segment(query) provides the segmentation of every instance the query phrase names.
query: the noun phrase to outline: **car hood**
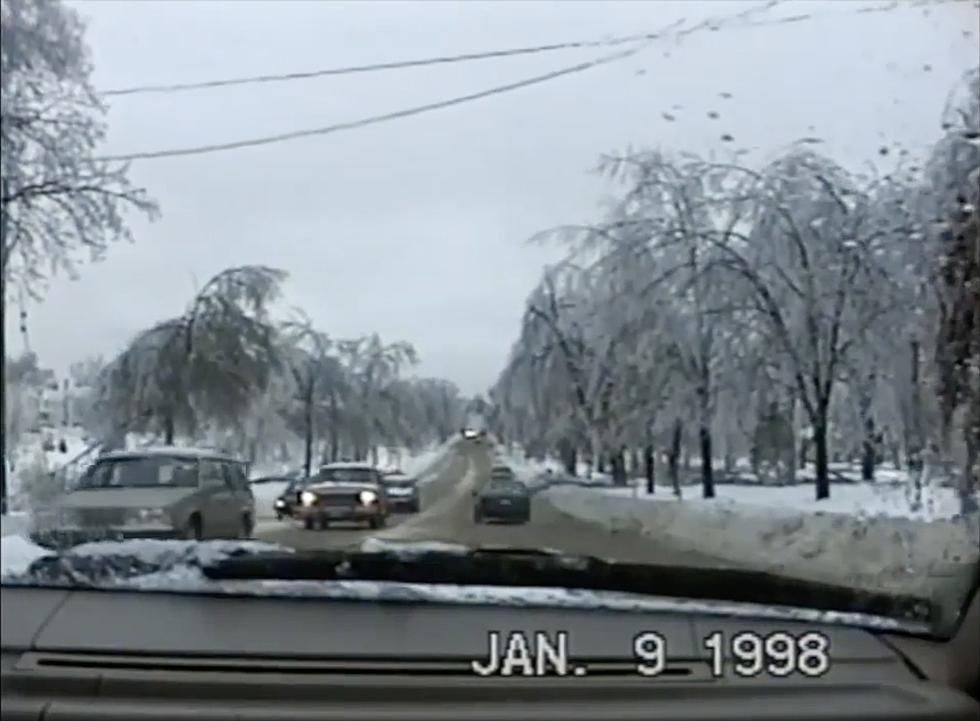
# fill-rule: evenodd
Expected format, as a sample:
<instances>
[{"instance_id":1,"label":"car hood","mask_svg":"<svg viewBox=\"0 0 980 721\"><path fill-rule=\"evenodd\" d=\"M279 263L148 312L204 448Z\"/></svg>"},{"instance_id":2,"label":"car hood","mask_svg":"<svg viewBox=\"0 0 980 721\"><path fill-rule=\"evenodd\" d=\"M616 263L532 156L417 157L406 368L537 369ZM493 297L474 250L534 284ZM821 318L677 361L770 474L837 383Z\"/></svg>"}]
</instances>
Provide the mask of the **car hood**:
<instances>
[{"instance_id":1,"label":"car hood","mask_svg":"<svg viewBox=\"0 0 980 721\"><path fill-rule=\"evenodd\" d=\"M68 494L57 503L58 508L130 508L163 507L177 502L196 492L197 488L177 487L161 487L157 488L123 488L80 490Z\"/></svg>"}]
</instances>

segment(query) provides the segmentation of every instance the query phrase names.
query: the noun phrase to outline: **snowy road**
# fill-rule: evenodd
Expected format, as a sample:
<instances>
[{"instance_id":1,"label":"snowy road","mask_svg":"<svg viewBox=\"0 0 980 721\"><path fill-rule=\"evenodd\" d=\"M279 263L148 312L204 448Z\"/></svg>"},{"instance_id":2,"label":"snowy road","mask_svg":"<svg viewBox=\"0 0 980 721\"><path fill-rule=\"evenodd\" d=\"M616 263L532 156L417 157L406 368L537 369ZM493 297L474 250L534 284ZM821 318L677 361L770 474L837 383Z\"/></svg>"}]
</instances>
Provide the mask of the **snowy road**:
<instances>
[{"instance_id":1,"label":"snowy road","mask_svg":"<svg viewBox=\"0 0 980 721\"><path fill-rule=\"evenodd\" d=\"M309 531L292 522L262 521L255 534L256 538L302 549L348 548L359 546L364 540L373 537L390 541L436 541L474 546L497 545L554 550L632 562L713 566L732 565L702 554L678 549L673 545L631 529L615 531L574 518L557 510L541 497L532 499L532 520L526 525L496 524L475 524L472 519L472 490L487 482L491 465L489 451L484 447L457 446L448 461L422 488L422 512L416 515L392 516L388 529L372 530L352 526Z\"/></svg>"}]
</instances>

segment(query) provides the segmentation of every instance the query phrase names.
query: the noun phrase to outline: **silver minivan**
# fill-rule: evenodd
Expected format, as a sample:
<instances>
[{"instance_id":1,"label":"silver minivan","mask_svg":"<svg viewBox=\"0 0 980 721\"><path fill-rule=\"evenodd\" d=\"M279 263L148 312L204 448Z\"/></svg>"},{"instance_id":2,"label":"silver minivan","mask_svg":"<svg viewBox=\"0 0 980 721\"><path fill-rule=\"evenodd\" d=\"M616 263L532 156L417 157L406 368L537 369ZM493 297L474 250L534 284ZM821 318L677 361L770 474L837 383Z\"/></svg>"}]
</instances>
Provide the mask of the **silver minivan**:
<instances>
[{"instance_id":1,"label":"silver minivan","mask_svg":"<svg viewBox=\"0 0 980 721\"><path fill-rule=\"evenodd\" d=\"M35 533L39 541L67 545L91 540L137 538L230 539L249 538L253 530L255 514L254 497L247 481L247 463L215 450L169 446L110 452L99 457L85 472L74 487L36 520Z\"/></svg>"}]
</instances>

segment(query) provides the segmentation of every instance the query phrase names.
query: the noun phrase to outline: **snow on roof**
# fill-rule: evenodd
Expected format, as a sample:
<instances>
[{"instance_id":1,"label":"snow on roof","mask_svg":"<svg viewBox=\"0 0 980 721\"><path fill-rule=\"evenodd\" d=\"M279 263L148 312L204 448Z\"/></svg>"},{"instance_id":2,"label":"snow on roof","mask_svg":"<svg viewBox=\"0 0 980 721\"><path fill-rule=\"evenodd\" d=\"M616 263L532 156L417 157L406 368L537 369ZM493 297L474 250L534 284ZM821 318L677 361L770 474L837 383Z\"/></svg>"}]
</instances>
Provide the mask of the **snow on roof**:
<instances>
[{"instance_id":1,"label":"snow on roof","mask_svg":"<svg viewBox=\"0 0 980 721\"><path fill-rule=\"evenodd\" d=\"M99 459L129 459L160 456L172 456L190 458L204 458L237 461L241 460L219 450L203 447L181 446L153 446L135 449L110 451L100 456Z\"/></svg>"},{"instance_id":2,"label":"snow on roof","mask_svg":"<svg viewBox=\"0 0 980 721\"><path fill-rule=\"evenodd\" d=\"M415 480L413 477L405 473L399 472L397 473L388 473L384 475L384 481L406 481Z\"/></svg>"}]
</instances>

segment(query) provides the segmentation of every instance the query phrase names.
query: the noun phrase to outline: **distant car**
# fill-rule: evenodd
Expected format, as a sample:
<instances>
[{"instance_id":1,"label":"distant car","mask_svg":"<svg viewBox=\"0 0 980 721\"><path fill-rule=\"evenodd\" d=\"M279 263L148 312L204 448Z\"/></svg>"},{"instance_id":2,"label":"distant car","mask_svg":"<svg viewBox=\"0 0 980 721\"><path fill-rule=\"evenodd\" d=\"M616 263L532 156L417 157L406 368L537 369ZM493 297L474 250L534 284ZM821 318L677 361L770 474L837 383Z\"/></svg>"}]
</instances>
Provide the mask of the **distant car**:
<instances>
[{"instance_id":1,"label":"distant car","mask_svg":"<svg viewBox=\"0 0 980 721\"><path fill-rule=\"evenodd\" d=\"M529 523L531 515L529 490L525 485L517 480L499 478L493 479L479 492L475 493L474 522L479 524L489 520L506 521L521 523Z\"/></svg>"},{"instance_id":2,"label":"distant car","mask_svg":"<svg viewBox=\"0 0 980 721\"><path fill-rule=\"evenodd\" d=\"M464 439L471 440L475 440L479 438L480 434L479 430L472 428L461 428L461 434Z\"/></svg>"},{"instance_id":3,"label":"distant car","mask_svg":"<svg viewBox=\"0 0 980 721\"><path fill-rule=\"evenodd\" d=\"M34 537L41 544L71 545L92 540L135 538L168 539L249 538L254 528L255 501L247 479L247 464L242 460L213 450L171 446L105 453L89 466L72 489L47 511L39 512Z\"/></svg>"},{"instance_id":4,"label":"distant car","mask_svg":"<svg viewBox=\"0 0 980 721\"><path fill-rule=\"evenodd\" d=\"M325 528L333 521L352 521L365 522L372 528L385 527L390 510L381 472L371 465L360 463L330 463L322 467L297 494L296 505L292 508L293 517L302 520L306 529Z\"/></svg>"},{"instance_id":5,"label":"distant car","mask_svg":"<svg viewBox=\"0 0 980 721\"><path fill-rule=\"evenodd\" d=\"M417 479L399 471L384 473L382 480L391 510L400 510L413 513L418 512L420 508L420 497Z\"/></svg>"},{"instance_id":6,"label":"distant car","mask_svg":"<svg viewBox=\"0 0 980 721\"><path fill-rule=\"evenodd\" d=\"M282 493L278 496L274 502L274 509L277 520L281 520L285 518L293 516L293 510L297 502L298 494L308 483L309 479L305 478L285 477L280 477L274 480L281 481L288 483Z\"/></svg>"}]
</instances>

